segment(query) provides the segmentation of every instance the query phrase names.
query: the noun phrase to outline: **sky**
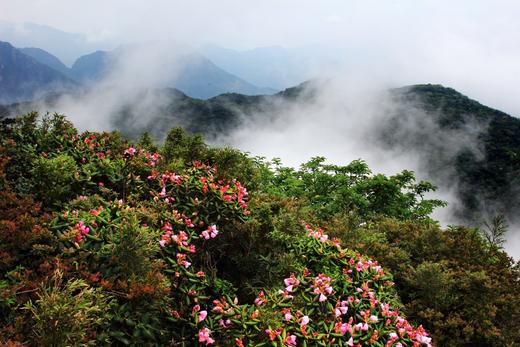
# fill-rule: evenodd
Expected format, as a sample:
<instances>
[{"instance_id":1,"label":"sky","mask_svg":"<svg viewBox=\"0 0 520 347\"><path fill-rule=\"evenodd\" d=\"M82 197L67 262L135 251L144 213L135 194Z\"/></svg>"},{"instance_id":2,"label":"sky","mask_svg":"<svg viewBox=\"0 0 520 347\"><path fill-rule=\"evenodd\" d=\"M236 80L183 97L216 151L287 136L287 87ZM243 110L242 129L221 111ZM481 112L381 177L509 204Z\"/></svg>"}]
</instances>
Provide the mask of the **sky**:
<instances>
[{"instance_id":1,"label":"sky","mask_svg":"<svg viewBox=\"0 0 520 347\"><path fill-rule=\"evenodd\" d=\"M516 100L520 71L520 2L513 0L404 1L342 0L270 0L256 1L230 0L143 0L0 0L0 20L18 23L29 22L51 26L69 32L85 34L90 42L104 47L137 41L172 40L197 47L209 43L235 49L250 49L256 47L278 45L285 47L308 46L311 51L316 45L327 46L346 66L342 73L364 72L393 86L430 82L451 86L484 103L520 117L520 104Z\"/></svg>"}]
</instances>

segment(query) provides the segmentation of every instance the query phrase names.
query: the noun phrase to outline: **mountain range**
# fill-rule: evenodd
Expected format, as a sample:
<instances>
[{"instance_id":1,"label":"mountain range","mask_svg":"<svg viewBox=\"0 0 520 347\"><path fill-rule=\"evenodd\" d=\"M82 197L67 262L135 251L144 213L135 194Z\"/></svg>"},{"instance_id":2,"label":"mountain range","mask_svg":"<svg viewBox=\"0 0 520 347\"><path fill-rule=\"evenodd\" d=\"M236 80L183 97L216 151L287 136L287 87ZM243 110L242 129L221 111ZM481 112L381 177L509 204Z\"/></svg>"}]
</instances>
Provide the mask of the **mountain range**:
<instances>
[{"instance_id":1,"label":"mountain range","mask_svg":"<svg viewBox=\"0 0 520 347\"><path fill-rule=\"evenodd\" d=\"M281 90L298 84L305 80L311 79L325 70L331 70L339 65L337 52L326 46L313 45L288 48L276 46L259 47L242 51L222 47L215 45L206 45L201 50L203 54L220 67L258 86L267 86Z\"/></svg>"},{"instance_id":2,"label":"mountain range","mask_svg":"<svg viewBox=\"0 0 520 347\"><path fill-rule=\"evenodd\" d=\"M50 91L58 92L68 90L77 86L76 82L49 66L41 63L27 55L16 49L8 43L0 42L0 103L8 103L35 99Z\"/></svg>"},{"instance_id":3,"label":"mountain range","mask_svg":"<svg viewBox=\"0 0 520 347\"><path fill-rule=\"evenodd\" d=\"M305 80L313 78L324 70L334 74L334 70L339 64L345 52L338 52L337 48L314 44L294 47L268 46L242 50L238 49L225 48L215 44L207 44L194 49L201 55L223 70L252 85L275 90L281 90L298 84ZM0 21L0 40L9 42L16 47L37 47L47 52L62 61L66 67L72 67L78 58L98 51L111 52L118 44L102 38L92 39L83 34L71 33L49 26L32 23L13 23ZM246 92L243 90L224 90L224 92ZM194 95L191 91L185 90L189 95L201 97L201 95ZM34 52L40 57L42 52ZM65 73L62 66L60 72ZM53 68L59 67L53 63ZM28 56L32 52L27 51Z\"/></svg>"},{"instance_id":4,"label":"mountain range","mask_svg":"<svg viewBox=\"0 0 520 347\"><path fill-rule=\"evenodd\" d=\"M111 108L109 121L126 136L137 137L146 130L160 140L164 138L168 129L174 126L181 126L192 132L199 132L209 139L229 134L250 120L272 121L284 114L284 110L299 105L311 104L317 92L315 83L309 82L275 93L275 89L259 87L217 66L212 60L243 76L247 76L259 85L276 80L268 73L292 64L291 56L280 47L267 47L241 52L209 46L204 49L205 56L195 52L178 54L174 49L167 50L180 68L173 69L168 59L160 60L161 65L152 60L135 59L145 67L127 63L135 52L146 55L158 52L145 45L134 51L132 46L109 51L97 51L81 56L69 67L52 54L40 48L16 48L8 42L0 42L0 116L11 116L36 109L54 112L63 96L80 105L89 90L109 79L116 85L132 85L149 76L149 70L161 78L148 81L130 97L122 95L117 105ZM416 155L422 170L435 183L454 191L463 204L455 209L459 219L465 221L479 221L491 215L503 213L513 222L519 220L515 212L520 206L518 190L520 173L520 120L497 110L484 106L452 89L437 85L426 84L393 89L387 94L399 106L388 111L388 115L374 130L372 139L378 146ZM282 86L298 75L293 70L279 74L276 86ZM122 76L137 76L128 82Z\"/></svg>"},{"instance_id":5,"label":"mountain range","mask_svg":"<svg viewBox=\"0 0 520 347\"><path fill-rule=\"evenodd\" d=\"M249 95L260 94L269 94L276 91L271 88L258 87L220 68L211 61L198 53L180 53L176 55L172 63L165 59L156 61L153 57L156 52L147 52L147 46L137 47L124 47L111 51L98 51L79 57L70 68L60 61L57 57L42 49L33 47L18 49L14 47L9 43L0 41L0 61L1 65L0 74L0 103L8 103L33 100L40 97L45 93L67 90L74 86L85 88L92 88L98 83L108 78L120 78L122 66L126 67L125 74L132 74L132 70L153 70L158 77L157 84L149 84L144 87L174 87L193 97L207 98L228 92L236 92ZM149 66L129 65L128 60L136 50L139 51L140 57L150 61ZM173 69L172 64L177 64ZM152 58L147 57L148 53Z\"/></svg>"},{"instance_id":6,"label":"mountain range","mask_svg":"<svg viewBox=\"0 0 520 347\"><path fill-rule=\"evenodd\" d=\"M39 47L62 60L67 66L71 66L78 57L100 49L109 49L113 46L110 42L94 41L81 34L67 32L50 26L33 23L14 23L0 20L0 40L9 42L16 47Z\"/></svg>"}]
</instances>

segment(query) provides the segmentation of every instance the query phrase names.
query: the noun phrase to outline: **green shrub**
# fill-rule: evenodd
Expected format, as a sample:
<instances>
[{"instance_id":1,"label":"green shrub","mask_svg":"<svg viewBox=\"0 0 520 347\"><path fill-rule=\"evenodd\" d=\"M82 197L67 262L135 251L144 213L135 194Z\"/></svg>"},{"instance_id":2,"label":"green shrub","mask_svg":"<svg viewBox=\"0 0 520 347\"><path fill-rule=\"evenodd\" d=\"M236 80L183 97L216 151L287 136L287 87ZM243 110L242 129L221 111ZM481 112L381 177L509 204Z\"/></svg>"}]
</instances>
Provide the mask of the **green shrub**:
<instances>
[{"instance_id":1,"label":"green shrub","mask_svg":"<svg viewBox=\"0 0 520 347\"><path fill-rule=\"evenodd\" d=\"M47 284L43 285L38 293L38 300L26 304L26 309L30 311L32 324L32 344L39 346L83 346L96 345L101 341L96 341L95 330L104 323L106 319L105 315L109 304L109 297L98 289L89 287L87 283L78 279L67 281L63 279L63 274L57 271Z\"/></svg>"},{"instance_id":2,"label":"green shrub","mask_svg":"<svg viewBox=\"0 0 520 347\"><path fill-rule=\"evenodd\" d=\"M73 189L72 185L75 181L74 177L78 169L73 158L66 154L61 154L54 157L47 158L41 157L35 160L31 171L35 185L35 194L42 202L45 207L59 205L70 199Z\"/></svg>"}]
</instances>

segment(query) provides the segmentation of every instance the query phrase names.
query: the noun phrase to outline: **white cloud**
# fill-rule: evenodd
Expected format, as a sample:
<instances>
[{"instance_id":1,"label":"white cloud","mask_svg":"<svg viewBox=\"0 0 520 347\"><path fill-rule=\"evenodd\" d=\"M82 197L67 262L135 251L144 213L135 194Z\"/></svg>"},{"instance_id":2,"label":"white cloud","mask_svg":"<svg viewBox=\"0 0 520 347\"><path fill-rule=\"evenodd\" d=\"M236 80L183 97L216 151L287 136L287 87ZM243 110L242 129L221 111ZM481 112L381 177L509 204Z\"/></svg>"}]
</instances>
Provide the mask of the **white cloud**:
<instances>
[{"instance_id":1,"label":"white cloud","mask_svg":"<svg viewBox=\"0 0 520 347\"><path fill-rule=\"evenodd\" d=\"M85 33L90 42L111 41L117 43L156 40L173 40L194 45L210 42L233 48L248 48L271 45L295 46L313 44L329 45L352 71L365 70L384 76L389 83L398 84L431 82L449 85L489 105L520 116L520 106L513 92L518 86L520 47L520 3L512 0L484 1L432 1L401 0L392 2L345 0L326 0L318 2L307 0L268 0L253 2L233 0L211 1L153 0L149 1L125 0L92 0L88 1L54 0L2 0L0 19L18 22L33 22L50 25L70 32Z\"/></svg>"}]
</instances>

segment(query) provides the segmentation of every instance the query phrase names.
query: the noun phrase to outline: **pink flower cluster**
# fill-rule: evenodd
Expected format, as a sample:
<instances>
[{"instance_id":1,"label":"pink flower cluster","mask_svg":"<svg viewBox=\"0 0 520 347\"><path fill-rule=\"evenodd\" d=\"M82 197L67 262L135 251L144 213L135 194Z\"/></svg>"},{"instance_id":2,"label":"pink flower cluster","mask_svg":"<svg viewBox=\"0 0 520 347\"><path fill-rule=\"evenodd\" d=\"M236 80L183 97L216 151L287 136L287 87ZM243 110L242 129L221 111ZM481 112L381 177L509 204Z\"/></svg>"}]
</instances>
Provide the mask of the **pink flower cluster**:
<instances>
[{"instance_id":1,"label":"pink flower cluster","mask_svg":"<svg viewBox=\"0 0 520 347\"><path fill-rule=\"evenodd\" d=\"M92 134L85 138L83 142L89 147L89 149L93 150L95 147L99 147L101 145L98 143L93 142L97 139L97 136L94 134ZM77 141L77 138L76 139Z\"/></svg>"},{"instance_id":2,"label":"pink flower cluster","mask_svg":"<svg viewBox=\"0 0 520 347\"><path fill-rule=\"evenodd\" d=\"M156 167L161 157L158 153L150 153L146 151L143 151L144 156L148 161L148 165L151 167Z\"/></svg>"},{"instance_id":3,"label":"pink flower cluster","mask_svg":"<svg viewBox=\"0 0 520 347\"><path fill-rule=\"evenodd\" d=\"M353 325L352 327L353 319L351 316L349 320L347 323L343 323L342 319L340 318L338 322L335 324L334 329L335 332L344 335L348 332L348 333L352 335L353 331Z\"/></svg>"},{"instance_id":4,"label":"pink flower cluster","mask_svg":"<svg viewBox=\"0 0 520 347\"><path fill-rule=\"evenodd\" d=\"M164 186L169 183L172 183L177 185L181 185L182 183L183 177L172 172L165 172L165 173L161 175L160 179L162 186Z\"/></svg>"},{"instance_id":5,"label":"pink flower cluster","mask_svg":"<svg viewBox=\"0 0 520 347\"><path fill-rule=\"evenodd\" d=\"M246 209L247 207L247 201L248 195L247 190L238 180L232 180L233 186L228 185L224 185L224 180L219 180L216 184L214 181L214 176L209 174L208 178L204 177L200 177L199 179L202 184L202 190L204 194L207 194L210 190L219 192L225 202L236 201L238 202L241 208Z\"/></svg>"},{"instance_id":6,"label":"pink flower cluster","mask_svg":"<svg viewBox=\"0 0 520 347\"><path fill-rule=\"evenodd\" d=\"M133 147L128 147L124 152L124 158L128 160L129 159L133 157L136 154L137 150Z\"/></svg>"},{"instance_id":7,"label":"pink flower cluster","mask_svg":"<svg viewBox=\"0 0 520 347\"><path fill-rule=\"evenodd\" d=\"M327 242L329 239L328 234L327 236L321 228L314 230L313 230L310 225L305 225L305 229L308 230L308 236L317 239L323 243Z\"/></svg>"},{"instance_id":8,"label":"pink flower cluster","mask_svg":"<svg viewBox=\"0 0 520 347\"><path fill-rule=\"evenodd\" d=\"M282 328L278 328L277 330L267 329L265 331L270 341L274 342L277 336L279 336L282 334L283 330ZM297 340L296 336L289 333L285 336L284 343L287 346L296 346L297 344Z\"/></svg>"},{"instance_id":9,"label":"pink flower cluster","mask_svg":"<svg viewBox=\"0 0 520 347\"><path fill-rule=\"evenodd\" d=\"M247 189L243 186L242 186L240 182L236 180L233 180L234 186L235 184L235 189L234 196L236 200L243 209L247 208L247 202L248 194Z\"/></svg>"},{"instance_id":10,"label":"pink flower cluster","mask_svg":"<svg viewBox=\"0 0 520 347\"><path fill-rule=\"evenodd\" d=\"M383 276L384 272L381 266L380 267L377 261L367 260L361 260L361 259L357 261L352 258L348 261L351 265L355 264L355 268L357 272L366 271L364 270L372 269L376 272Z\"/></svg>"},{"instance_id":11,"label":"pink flower cluster","mask_svg":"<svg viewBox=\"0 0 520 347\"><path fill-rule=\"evenodd\" d=\"M211 225L205 230L201 233L201 238L202 236L205 240L209 240L210 238L214 238L218 235L218 231L216 226L215 225Z\"/></svg>"},{"instance_id":12,"label":"pink flower cluster","mask_svg":"<svg viewBox=\"0 0 520 347\"><path fill-rule=\"evenodd\" d=\"M200 305L197 304L193 307L192 312L192 316L197 316L197 322L201 322L204 321L207 316L208 312L205 310L200 310Z\"/></svg>"},{"instance_id":13,"label":"pink flower cluster","mask_svg":"<svg viewBox=\"0 0 520 347\"><path fill-rule=\"evenodd\" d=\"M294 297L293 296L289 294L292 293L294 289L300 285L300 282L296 277L294 273L291 273L290 277L284 279L285 288L283 290L279 290L278 293L282 295L286 298L292 299Z\"/></svg>"},{"instance_id":14,"label":"pink flower cluster","mask_svg":"<svg viewBox=\"0 0 520 347\"><path fill-rule=\"evenodd\" d=\"M348 306L349 302L347 301L343 301L339 302L339 300L334 311L335 316L338 317L347 314L348 310Z\"/></svg>"},{"instance_id":15,"label":"pink flower cluster","mask_svg":"<svg viewBox=\"0 0 520 347\"><path fill-rule=\"evenodd\" d=\"M206 327L205 327L200 330L199 331L198 335L199 339L199 342L204 343L207 345L210 345L214 343L216 341L210 337L211 331Z\"/></svg>"},{"instance_id":16,"label":"pink flower cluster","mask_svg":"<svg viewBox=\"0 0 520 347\"><path fill-rule=\"evenodd\" d=\"M323 274L319 274L318 276L314 278L313 285L312 283L311 288L314 288L314 292L315 294L319 294L319 302L323 302L327 300L327 295L328 295L332 294L333 290L332 286L331 285L332 281L332 277L328 277Z\"/></svg>"},{"instance_id":17,"label":"pink flower cluster","mask_svg":"<svg viewBox=\"0 0 520 347\"><path fill-rule=\"evenodd\" d=\"M189 262L186 260L187 256L186 254L178 253L176 255L177 260L177 264L182 267L187 268L190 266L191 266L191 262Z\"/></svg>"},{"instance_id":18,"label":"pink flower cluster","mask_svg":"<svg viewBox=\"0 0 520 347\"><path fill-rule=\"evenodd\" d=\"M74 227L77 232L75 240L77 241L75 242L79 242L83 240L84 236L90 233L90 228L86 226L84 221L81 221L74 226L76 227Z\"/></svg>"},{"instance_id":19,"label":"pink flower cluster","mask_svg":"<svg viewBox=\"0 0 520 347\"><path fill-rule=\"evenodd\" d=\"M189 236L185 231L181 231L177 234L173 234L173 229L170 223L166 222L162 229L162 230L166 232L161 236L159 243L162 247L164 247L171 241L182 247L186 247L188 246L188 242Z\"/></svg>"},{"instance_id":20,"label":"pink flower cluster","mask_svg":"<svg viewBox=\"0 0 520 347\"><path fill-rule=\"evenodd\" d=\"M212 312L214 312L218 314L227 314L225 315L233 314L234 310L232 306L231 307L224 297L220 299L215 299L213 302L214 308L213 306Z\"/></svg>"},{"instance_id":21,"label":"pink flower cluster","mask_svg":"<svg viewBox=\"0 0 520 347\"><path fill-rule=\"evenodd\" d=\"M261 291L258 296L254 301L255 305L259 306L267 302L267 300L264 292L262 291Z\"/></svg>"}]
</instances>

